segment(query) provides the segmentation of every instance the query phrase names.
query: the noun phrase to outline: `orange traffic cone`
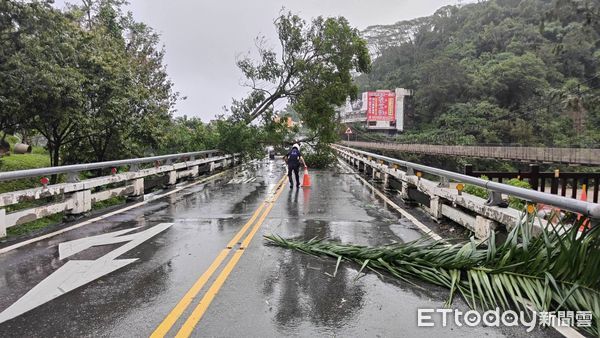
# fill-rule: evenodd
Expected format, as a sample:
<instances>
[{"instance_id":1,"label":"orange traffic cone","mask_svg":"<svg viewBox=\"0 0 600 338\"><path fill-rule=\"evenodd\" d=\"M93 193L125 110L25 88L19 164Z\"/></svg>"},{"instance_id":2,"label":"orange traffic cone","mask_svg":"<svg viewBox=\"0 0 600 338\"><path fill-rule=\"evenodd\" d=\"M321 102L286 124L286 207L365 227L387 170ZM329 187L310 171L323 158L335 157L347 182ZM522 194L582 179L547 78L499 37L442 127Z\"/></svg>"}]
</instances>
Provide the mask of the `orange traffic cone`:
<instances>
[{"instance_id":1,"label":"orange traffic cone","mask_svg":"<svg viewBox=\"0 0 600 338\"><path fill-rule=\"evenodd\" d=\"M580 198L580 200L585 201L587 201L587 188L585 184L582 184L582 192ZM586 226L591 229L590 220L585 218L579 229L579 231L584 231ZM577 218L578 222L579 221L584 217L582 214L579 214Z\"/></svg>"},{"instance_id":2,"label":"orange traffic cone","mask_svg":"<svg viewBox=\"0 0 600 338\"><path fill-rule=\"evenodd\" d=\"M307 167L305 167L303 179L303 182L302 187L310 187L311 185L310 178Z\"/></svg>"}]
</instances>

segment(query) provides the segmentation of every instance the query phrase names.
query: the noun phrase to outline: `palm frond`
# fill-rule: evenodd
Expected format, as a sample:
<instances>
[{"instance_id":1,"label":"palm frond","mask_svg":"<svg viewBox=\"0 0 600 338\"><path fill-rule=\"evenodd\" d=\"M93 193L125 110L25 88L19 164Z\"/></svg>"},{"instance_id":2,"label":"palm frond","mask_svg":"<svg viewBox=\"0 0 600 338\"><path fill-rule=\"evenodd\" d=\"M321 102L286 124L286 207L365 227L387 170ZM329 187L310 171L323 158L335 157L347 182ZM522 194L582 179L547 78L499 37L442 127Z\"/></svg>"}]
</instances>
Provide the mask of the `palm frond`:
<instances>
[{"instance_id":1,"label":"palm frond","mask_svg":"<svg viewBox=\"0 0 600 338\"><path fill-rule=\"evenodd\" d=\"M366 268L373 271L384 271L401 280L414 284L415 279L448 288L450 292L445 305L450 306L456 294L460 294L470 307L485 309L495 308L524 310L531 307L536 311L592 311L592 327L584 328L587 332L596 336L600 335L600 247L600 226L594 226L579 233L579 224L569 227L562 225L549 230L543 230L539 236L534 237L531 230L534 220L526 220L510 232L503 243L498 244L493 234L484 246L471 240L464 243L454 244L423 238L412 242L373 247L337 243L316 239L306 241L286 239L276 235L264 236L271 244L318 256L329 256L337 259L336 272L341 261L353 262L360 266L359 275Z\"/></svg>"}]
</instances>

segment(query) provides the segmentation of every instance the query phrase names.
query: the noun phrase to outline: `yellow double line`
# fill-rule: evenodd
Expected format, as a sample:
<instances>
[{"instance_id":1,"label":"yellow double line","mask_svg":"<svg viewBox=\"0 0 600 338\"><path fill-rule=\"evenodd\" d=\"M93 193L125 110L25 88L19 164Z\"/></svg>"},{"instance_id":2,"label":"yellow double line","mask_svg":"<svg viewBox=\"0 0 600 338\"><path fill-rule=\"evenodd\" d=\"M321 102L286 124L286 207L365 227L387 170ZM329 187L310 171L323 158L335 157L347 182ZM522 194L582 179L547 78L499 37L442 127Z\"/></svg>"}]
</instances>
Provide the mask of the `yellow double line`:
<instances>
[{"instance_id":1,"label":"yellow double line","mask_svg":"<svg viewBox=\"0 0 600 338\"><path fill-rule=\"evenodd\" d=\"M187 319L176 335L176 337L189 337L193 330L204 314L226 280L231 272L238 262L254 236L270 212L279 196L283 190L283 182L287 176L283 176L269 195L235 236L230 240L225 249L222 250L209 267L199 278L150 336L151 338L164 337L174 325L218 268L249 228L254 224L254 226L241 243L231 258Z\"/></svg>"}]
</instances>

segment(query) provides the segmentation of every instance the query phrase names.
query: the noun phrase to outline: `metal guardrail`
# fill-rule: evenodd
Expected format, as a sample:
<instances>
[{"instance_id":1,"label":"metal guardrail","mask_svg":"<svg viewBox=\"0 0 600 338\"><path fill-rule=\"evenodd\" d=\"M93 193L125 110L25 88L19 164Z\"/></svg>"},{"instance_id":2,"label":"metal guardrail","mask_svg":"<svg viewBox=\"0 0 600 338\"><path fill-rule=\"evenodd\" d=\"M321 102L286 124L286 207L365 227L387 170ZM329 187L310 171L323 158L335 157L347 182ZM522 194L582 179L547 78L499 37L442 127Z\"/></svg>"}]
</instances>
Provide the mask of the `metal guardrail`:
<instances>
[{"instance_id":1,"label":"metal guardrail","mask_svg":"<svg viewBox=\"0 0 600 338\"><path fill-rule=\"evenodd\" d=\"M582 214L591 218L600 219L600 204L596 204L541 192L486 180L458 173L401 160L343 146L339 145L333 145L332 147L338 150L342 149L351 152L387 162L393 164L441 177L450 180L454 180L463 183L467 183L487 189L492 192L513 196L536 203L542 203L550 205L566 210Z\"/></svg>"},{"instance_id":2,"label":"metal guardrail","mask_svg":"<svg viewBox=\"0 0 600 338\"><path fill-rule=\"evenodd\" d=\"M43 187L37 187L4 193L0 194L0 238L6 236L8 228L35 220L44 217L64 212L67 217L76 217L91 211L94 204L117 196L137 199L142 197L147 189L159 186L175 186L180 179L194 179L205 173L235 165L240 162L241 157L237 154L223 155L214 150L131 159L54 167L0 173L0 180L8 180L56 174L67 173L67 182L48 185L47 177L41 180ZM110 174L102 176L80 180L77 173L83 171L106 168L115 168L126 165L131 165L127 172L118 173L112 169ZM24 208L8 208L21 202L36 200L42 201L32 206L23 205ZM155 163L145 169L138 166L144 163Z\"/></svg>"},{"instance_id":3,"label":"metal guardrail","mask_svg":"<svg viewBox=\"0 0 600 338\"><path fill-rule=\"evenodd\" d=\"M186 158L193 159L200 156L209 156L220 152L217 150L207 150L205 151L193 152L155 156L149 157L110 161L89 163L85 164L68 165L55 167L48 167L4 172L0 172L0 181L4 181L43 176L50 175L76 173L83 171L124 166L127 165L136 165L155 162L158 161L167 161L178 160Z\"/></svg>"}]
</instances>

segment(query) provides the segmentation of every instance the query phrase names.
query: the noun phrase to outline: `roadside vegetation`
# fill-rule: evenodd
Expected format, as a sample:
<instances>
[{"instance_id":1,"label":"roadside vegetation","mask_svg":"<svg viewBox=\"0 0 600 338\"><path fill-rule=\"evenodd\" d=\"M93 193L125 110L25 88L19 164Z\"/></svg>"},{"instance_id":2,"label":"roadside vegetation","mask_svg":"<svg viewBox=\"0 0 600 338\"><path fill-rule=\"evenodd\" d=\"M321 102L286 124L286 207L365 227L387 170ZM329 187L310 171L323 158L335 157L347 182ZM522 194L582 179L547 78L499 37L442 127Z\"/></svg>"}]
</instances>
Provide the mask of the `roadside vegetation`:
<instances>
[{"instance_id":1,"label":"roadside vegetation","mask_svg":"<svg viewBox=\"0 0 600 338\"><path fill-rule=\"evenodd\" d=\"M489 191L484 188L469 184L466 184L463 191L468 194L469 194L485 199L489 198ZM526 205L526 201L509 195L508 200L508 206L518 210L523 211ZM511 179L503 183L513 186L527 189L531 189L531 185L527 182L514 178L516 179ZM485 180L489 180L488 176L481 176L480 178Z\"/></svg>"}]
</instances>

